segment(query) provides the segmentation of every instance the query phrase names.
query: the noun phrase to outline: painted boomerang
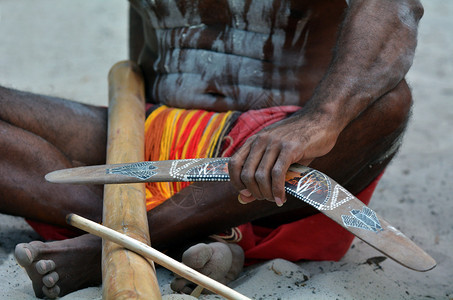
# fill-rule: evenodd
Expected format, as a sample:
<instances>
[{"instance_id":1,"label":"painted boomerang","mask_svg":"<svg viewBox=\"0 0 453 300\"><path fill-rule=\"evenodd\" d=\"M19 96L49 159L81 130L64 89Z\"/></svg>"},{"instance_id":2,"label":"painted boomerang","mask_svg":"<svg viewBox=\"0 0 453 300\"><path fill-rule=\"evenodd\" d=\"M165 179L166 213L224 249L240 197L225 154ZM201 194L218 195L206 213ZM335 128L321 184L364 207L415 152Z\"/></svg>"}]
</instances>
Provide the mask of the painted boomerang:
<instances>
[{"instance_id":1,"label":"painted boomerang","mask_svg":"<svg viewBox=\"0 0 453 300\"><path fill-rule=\"evenodd\" d=\"M287 193L311 205L359 238L373 247L404 266L417 271L428 271L436 266L436 261L402 233L383 219L344 188L326 175L316 170L297 164L293 164L286 175L285 189ZM153 161L81 167L61 170L52 172L46 175L46 181L57 183L86 184L105 184L182 181L229 181L228 166L228 158L207 158L203 159L194 159L159 161Z\"/></svg>"}]
</instances>

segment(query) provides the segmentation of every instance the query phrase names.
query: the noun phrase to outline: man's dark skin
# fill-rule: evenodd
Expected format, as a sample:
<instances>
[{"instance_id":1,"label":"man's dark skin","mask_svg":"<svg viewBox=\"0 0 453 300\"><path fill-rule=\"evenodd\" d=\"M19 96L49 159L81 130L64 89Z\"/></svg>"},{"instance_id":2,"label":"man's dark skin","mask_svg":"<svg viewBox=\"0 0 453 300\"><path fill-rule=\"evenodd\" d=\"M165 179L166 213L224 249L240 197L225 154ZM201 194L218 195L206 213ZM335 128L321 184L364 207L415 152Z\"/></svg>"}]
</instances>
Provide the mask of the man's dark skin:
<instances>
[{"instance_id":1,"label":"man's dark skin","mask_svg":"<svg viewBox=\"0 0 453 300\"><path fill-rule=\"evenodd\" d=\"M132 1L130 51L132 59L138 61L145 75L147 96L150 102L185 108L196 108L219 111L232 110L245 111L269 106L298 105L302 107L298 112L252 136L230 160L231 183L198 183L184 190L148 213L150 233L154 247L160 249L181 248L207 236L249 221L272 226L293 221L315 213L307 205L284 194L284 175L290 164L298 162L322 171L354 193L361 191L385 169L397 150L409 116L412 98L404 77L411 65L416 45L417 26L424 10L418 1L349 1L349 6L343 1L212 1L156 1L153 7L142 1ZM0 212L65 227L65 214L75 213L100 222L102 214L102 188L94 186L75 186L50 184L44 181L44 174L57 169L105 163L107 112L105 108L93 107L59 99L0 88ZM35 242L17 245L16 256L31 277L36 296L61 296L80 288L100 282L100 239L90 235L83 235L78 238L49 243ZM202 189L201 198L193 198L192 188ZM182 205L188 201L194 205Z\"/></svg>"}]
</instances>

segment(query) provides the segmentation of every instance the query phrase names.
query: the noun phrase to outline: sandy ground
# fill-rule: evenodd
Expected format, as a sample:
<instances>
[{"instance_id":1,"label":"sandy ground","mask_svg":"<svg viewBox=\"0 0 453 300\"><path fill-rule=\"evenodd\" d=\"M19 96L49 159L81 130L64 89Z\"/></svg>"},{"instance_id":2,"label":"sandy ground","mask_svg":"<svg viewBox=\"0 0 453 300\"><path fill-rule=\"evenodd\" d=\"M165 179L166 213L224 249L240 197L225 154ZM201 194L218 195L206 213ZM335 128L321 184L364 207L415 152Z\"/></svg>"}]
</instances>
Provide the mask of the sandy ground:
<instances>
[{"instance_id":1,"label":"sandy ground","mask_svg":"<svg viewBox=\"0 0 453 300\"><path fill-rule=\"evenodd\" d=\"M254 299L300 299L304 297L312 299L453 299L453 219L451 215L453 207L453 162L451 156L453 145L452 131L453 127L453 32L453 1L439 0L424 0L425 15L421 23L418 47L414 64L408 75L408 80L413 89L415 103L412 119L401 151L380 183L370 206L421 246L437 260L438 266L432 271L420 273L409 270L388 259L377 265L365 263L368 259L382 254L357 239L347 255L339 262L303 262L294 264L283 260L276 260L247 269L232 287ZM105 105L107 100L107 86L106 75L111 65L127 57L127 2L123 0L78 0L0 0L0 84L18 89L59 96L84 102ZM31 284L24 272L15 262L12 254L15 244L39 238L21 218L0 215L0 299L34 299ZM64 299L101 299L100 288L89 288L64 297ZM168 286L171 273L159 269L158 274L163 294L171 293ZM207 300L217 296L207 296Z\"/></svg>"}]
</instances>

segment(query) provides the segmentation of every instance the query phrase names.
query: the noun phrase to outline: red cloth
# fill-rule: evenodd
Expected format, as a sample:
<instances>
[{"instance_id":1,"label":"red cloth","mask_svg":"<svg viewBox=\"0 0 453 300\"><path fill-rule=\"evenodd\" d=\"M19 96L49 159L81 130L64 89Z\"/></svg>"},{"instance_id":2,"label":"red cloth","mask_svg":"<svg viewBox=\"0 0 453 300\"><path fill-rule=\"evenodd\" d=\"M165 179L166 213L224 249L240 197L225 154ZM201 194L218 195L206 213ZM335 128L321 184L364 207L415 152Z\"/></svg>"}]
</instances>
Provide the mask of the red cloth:
<instances>
[{"instance_id":1,"label":"red cloth","mask_svg":"<svg viewBox=\"0 0 453 300\"><path fill-rule=\"evenodd\" d=\"M340 260L349 248L353 240L354 236L337 224L322 214L317 214L306 218L274 228L267 228L254 225L250 223L244 224L238 227L242 237L238 243L245 251L247 265L268 259L281 258L292 261L305 260ZM241 114L225 140L222 156L226 157L230 156L251 136L263 128L286 117L301 108L297 106L283 106L249 111ZM76 233L68 229L36 222L28 221L31 226L46 240L59 240L76 236ZM365 189L356 195L363 203L368 204L382 174Z\"/></svg>"},{"instance_id":2,"label":"red cloth","mask_svg":"<svg viewBox=\"0 0 453 300\"><path fill-rule=\"evenodd\" d=\"M264 260L268 260L276 258L282 258L290 261L309 260L329 260L338 261L346 254L352 243L354 236L346 230L321 213L290 223L282 225L274 229L257 226L250 223L239 226L243 238L237 243L245 250L246 266ZM371 197L383 173L367 187L355 196L367 205L370 201Z\"/></svg>"},{"instance_id":3,"label":"red cloth","mask_svg":"<svg viewBox=\"0 0 453 300\"><path fill-rule=\"evenodd\" d=\"M55 225L45 224L47 223L38 222L26 219L26 221L45 241L49 241L62 240L75 237L80 235L80 233L70 229Z\"/></svg>"},{"instance_id":4,"label":"red cloth","mask_svg":"<svg viewBox=\"0 0 453 300\"><path fill-rule=\"evenodd\" d=\"M273 107L256 110L250 110L240 115L233 127L225 138L222 155L224 157L230 157L242 146L249 137L255 134L264 128L283 119L301 108L300 106L279 106L277 107Z\"/></svg>"}]
</instances>

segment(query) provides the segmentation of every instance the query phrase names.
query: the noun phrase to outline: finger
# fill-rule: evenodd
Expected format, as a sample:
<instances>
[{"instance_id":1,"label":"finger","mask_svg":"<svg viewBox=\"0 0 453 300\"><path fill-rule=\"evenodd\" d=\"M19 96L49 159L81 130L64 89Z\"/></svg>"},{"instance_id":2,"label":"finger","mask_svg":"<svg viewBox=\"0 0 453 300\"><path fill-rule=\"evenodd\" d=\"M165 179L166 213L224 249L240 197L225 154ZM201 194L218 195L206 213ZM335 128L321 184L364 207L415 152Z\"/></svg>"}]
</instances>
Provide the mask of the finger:
<instances>
[{"instance_id":1,"label":"finger","mask_svg":"<svg viewBox=\"0 0 453 300\"><path fill-rule=\"evenodd\" d=\"M275 147L268 147L262 158L256 171L255 178L261 193L264 199L271 201L276 201L272 191L272 170L277 158L279 155L279 148Z\"/></svg>"},{"instance_id":2,"label":"finger","mask_svg":"<svg viewBox=\"0 0 453 300\"><path fill-rule=\"evenodd\" d=\"M259 165L266 150L263 146L259 145L259 141L255 140L251 145L249 154L244 162L240 176L242 182L246 188L251 194L255 199L264 199L258 184L256 180L256 175L257 169ZM242 194L246 197L247 195Z\"/></svg>"},{"instance_id":3,"label":"finger","mask_svg":"<svg viewBox=\"0 0 453 300\"><path fill-rule=\"evenodd\" d=\"M250 196L248 197L241 194L238 194L238 199L239 203L243 204L247 204L252 202L256 200L256 198L252 196Z\"/></svg>"},{"instance_id":4,"label":"finger","mask_svg":"<svg viewBox=\"0 0 453 300\"><path fill-rule=\"evenodd\" d=\"M274 200L280 208L286 201L285 186L285 177L290 165L290 161L282 155L280 155L274 165L272 169L272 187L271 187Z\"/></svg>"},{"instance_id":5,"label":"finger","mask_svg":"<svg viewBox=\"0 0 453 300\"><path fill-rule=\"evenodd\" d=\"M255 201L256 199L251 193L251 192L246 189L242 190L241 190L238 195L238 201L242 204L246 204Z\"/></svg>"},{"instance_id":6,"label":"finger","mask_svg":"<svg viewBox=\"0 0 453 300\"><path fill-rule=\"evenodd\" d=\"M239 191L240 194L245 197L251 197L252 195L250 191L246 189Z\"/></svg>"},{"instance_id":7,"label":"finger","mask_svg":"<svg viewBox=\"0 0 453 300\"><path fill-rule=\"evenodd\" d=\"M250 151L251 142L249 138L245 143L230 159L228 165L230 180L233 186L238 190L244 190L245 186L242 182L240 178L241 172L245 161Z\"/></svg>"}]
</instances>

